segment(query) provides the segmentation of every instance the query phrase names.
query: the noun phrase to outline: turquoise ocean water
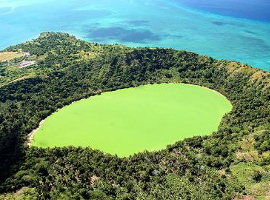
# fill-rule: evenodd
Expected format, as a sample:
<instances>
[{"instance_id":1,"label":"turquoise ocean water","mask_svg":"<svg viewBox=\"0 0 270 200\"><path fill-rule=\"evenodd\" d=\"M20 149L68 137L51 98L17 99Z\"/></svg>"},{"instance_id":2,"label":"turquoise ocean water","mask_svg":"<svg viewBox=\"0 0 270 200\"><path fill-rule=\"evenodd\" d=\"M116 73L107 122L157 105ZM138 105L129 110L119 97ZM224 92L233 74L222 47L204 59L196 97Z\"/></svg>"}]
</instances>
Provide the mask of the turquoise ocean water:
<instances>
[{"instance_id":1,"label":"turquoise ocean water","mask_svg":"<svg viewBox=\"0 0 270 200\"><path fill-rule=\"evenodd\" d=\"M40 32L49 31L59 31L71 33L79 38L90 41L109 44L116 43L125 44L131 46L148 46L169 47L191 51L216 58L240 61L262 69L270 71L270 0L165 0L65 0L61 1L51 0L0 0L0 49L37 37Z\"/></svg>"}]
</instances>

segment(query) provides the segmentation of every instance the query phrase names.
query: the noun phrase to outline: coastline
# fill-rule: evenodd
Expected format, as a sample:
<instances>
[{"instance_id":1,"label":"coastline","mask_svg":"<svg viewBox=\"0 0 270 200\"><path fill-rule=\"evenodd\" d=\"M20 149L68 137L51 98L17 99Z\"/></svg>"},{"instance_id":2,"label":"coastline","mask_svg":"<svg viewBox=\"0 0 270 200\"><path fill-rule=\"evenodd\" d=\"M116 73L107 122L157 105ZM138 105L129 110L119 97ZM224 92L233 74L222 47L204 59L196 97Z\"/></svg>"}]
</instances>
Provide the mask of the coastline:
<instances>
[{"instance_id":1,"label":"coastline","mask_svg":"<svg viewBox=\"0 0 270 200\"><path fill-rule=\"evenodd\" d=\"M40 122L38 127L32 131L27 135L26 146L29 146L30 147L32 142L33 142L34 137L35 133L39 130L47 118L45 119Z\"/></svg>"},{"instance_id":2,"label":"coastline","mask_svg":"<svg viewBox=\"0 0 270 200\"><path fill-rule=\"evenodd\" d=\"M270 24L249 19L232 17L228 15L222 15L195 9L180 2L188 0L173 0L149 1L152 3L143 6L143 2L139 1L133 4L139 9L141 15L136 21L132 17L137 11L127 2L119 4L107 0L104 2L96 2L94 5L89 2L83 2L82 5L73 5L72 1L68 1L63 3L54 4L59 12L56 16L70 16L74 15L73 11L67 10L67 6L74 6L78 19L69 21L70 26L64 27L60 30L54 27L63 26L66 22L65 17L54 18L54 26L48 25L45 30L42 25L35 21L30 25L37 27L33 31L27 22L32 20L33 17L46 21L48 20L48 15L43 13L47 10L50 11L51 5L48 3L44 3L44 8L39 12L34 12L29 16L25 16L25 19L20 18L19 13L15 12L10 16L3 17L1 27L7 27L7 31L1 33L1 37L6 39L0 42L0 49L4 49L11 45L15 45L19 43L37 38L40 32L47 31L67 32L76 36L81 39L106 44L122 44L132 47L148 47L152 46L163 47L170 47L178 50L183 49L193 52L210 56L217 59L223 59L234 60L254 66L269 71L270 62L269 59L269 50L270 42L269 38ZM13 24L14 19L18 19L24 31L29 29L22 35L20 29ZM87 11L90 15L97 16L93 21L85 17ZM125 14L119 5L124 6L129 13L130 17ZM79 28L81 24L85 24L86 28ZM56 11L52 10L51 17ZM33 4L33 11L37 5ZM145 11L153 9L151 13ZM119 13L116 17L112 13ZM162 24L167 24L166 29ZM170 15L166 15L169 9Z\"/></svg>"}]
</instances>

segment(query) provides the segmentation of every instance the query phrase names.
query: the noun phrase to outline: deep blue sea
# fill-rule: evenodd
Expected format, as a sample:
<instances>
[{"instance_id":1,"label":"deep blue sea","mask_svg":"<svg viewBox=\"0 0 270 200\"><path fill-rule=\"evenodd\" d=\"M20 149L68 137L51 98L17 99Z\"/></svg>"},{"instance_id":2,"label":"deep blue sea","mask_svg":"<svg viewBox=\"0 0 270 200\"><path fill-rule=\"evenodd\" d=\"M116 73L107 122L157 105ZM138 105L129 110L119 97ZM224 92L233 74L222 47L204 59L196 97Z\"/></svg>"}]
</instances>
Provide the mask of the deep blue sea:
<instances>
[{"instance_id":1,"label":"deep blue sea","mask_svg":"<svg viewBox=\"0 0 270 200\"><path fill-rule=\"evenodd\" d=\"M191 51L216 58L240 61L262 69L270 71L270 0L79 0L64 0L60 1L52 0L0 0L0 49L37 37L40 32L49 31L59 31L71 33L79 38L95 42L110 44L115 43L119 43L131 46L146 46L169 47Z\"/></svg>"}]
</instances>

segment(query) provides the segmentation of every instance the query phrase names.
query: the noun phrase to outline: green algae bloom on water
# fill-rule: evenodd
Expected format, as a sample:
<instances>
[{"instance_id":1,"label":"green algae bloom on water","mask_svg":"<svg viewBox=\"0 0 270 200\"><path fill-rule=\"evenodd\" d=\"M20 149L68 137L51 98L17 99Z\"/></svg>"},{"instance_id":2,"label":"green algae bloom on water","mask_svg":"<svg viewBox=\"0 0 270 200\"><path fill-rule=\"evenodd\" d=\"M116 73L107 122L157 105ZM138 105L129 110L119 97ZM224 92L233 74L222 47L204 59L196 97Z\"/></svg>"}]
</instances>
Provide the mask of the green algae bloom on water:
<instances>
[{"instance_id":1,"label":"green algae bloom on water","mask_svg":"<svg viewBox=\"0 0 270 200\"><path fill-rule=\"evenodd\" d=\"M213 131L217 131L220 121L225 114L231 111L232 107L231 103L222 95L212 90L199 86L187 84L156 84L118 90L113 92L109 92L76 102L59 110L46 119L35 135L32 145L40 147L52 147L75 146L90 147L94 149L98 149L106 153L115 154L121 157L127 156L147 150L151 151L163 149L168 145L188 137L211 134Z\"/></svg>"}]
</instances>

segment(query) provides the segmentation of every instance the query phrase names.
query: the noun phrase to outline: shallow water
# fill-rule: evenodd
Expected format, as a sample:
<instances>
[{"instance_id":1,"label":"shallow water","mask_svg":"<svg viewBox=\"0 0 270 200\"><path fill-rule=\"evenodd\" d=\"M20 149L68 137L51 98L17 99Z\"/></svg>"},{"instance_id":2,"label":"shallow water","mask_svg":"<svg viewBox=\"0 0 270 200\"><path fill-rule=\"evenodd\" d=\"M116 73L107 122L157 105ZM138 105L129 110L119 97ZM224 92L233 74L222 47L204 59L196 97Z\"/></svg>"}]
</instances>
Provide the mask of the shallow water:
<instances>
[{"instance_id":1,"label":"shallow water","mask_svg":"<svg viewBox=\"0 0 270 200\"><path fill-rule=\"evenodd\" d=\"M121 157L131 155L146 150L150 151L164 149L167 145L172 144L180 140L197 135L208 135L217 130L223 115L232 109L230 102L222 95L209 89L198 86L185 84L155 84L119 90L113 92L109 92L76 102L63 108L46 119L38 131L34 134L34 140L32 145L42 147L82 146L84 147L89 146L94 149L98 149L107 153L116 154Z\"/></svg>"},{"instance_id":2,"label":"shallow water","mask_svg":"<svg viewBox=\"0 0 270 200\"><path fill-rule=\"evenodd\" d=\"M104 0L83 0L79 1L73 0L60 1L46 0L34 1L36 0L0 0L0 49L4 48L12 44L16 44L38 36L40 32L47 31L59 31L68 32L75 35L80 38L90 41L109 44L114 43L120 43L132 46L147 46L170 47L178 49L182 49L208 55L217 58L235 60L270 71L270 14L266 11L270 10L270 4L265 0L251 0L246 3L242 0L239 0L237 4L231 0L199 0Z\"/></svg>"}]
</instances>

